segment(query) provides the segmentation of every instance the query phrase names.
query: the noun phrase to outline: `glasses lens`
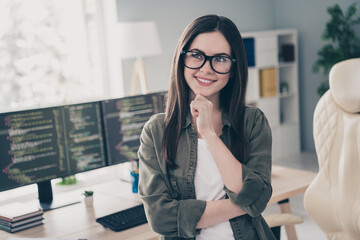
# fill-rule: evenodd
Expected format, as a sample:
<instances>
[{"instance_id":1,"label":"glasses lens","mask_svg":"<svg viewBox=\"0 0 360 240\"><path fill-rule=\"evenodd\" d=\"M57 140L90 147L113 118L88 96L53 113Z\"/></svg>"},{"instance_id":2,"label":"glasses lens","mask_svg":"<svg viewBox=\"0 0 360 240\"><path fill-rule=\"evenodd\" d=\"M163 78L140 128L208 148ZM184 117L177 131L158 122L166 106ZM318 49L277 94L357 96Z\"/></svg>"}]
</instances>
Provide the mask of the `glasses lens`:
<instances>
[{"instance_id":1,"label":"glasses lens","mask_svg":"<svg viewBox=\"0 0 360 240\"><path fill-rule=\"evenodd\" d=\"M201 67L205 60L205 56L203 54L195 52L186 52L184 56L184 63L186 67L196 69Z\"/></svg>"},{"instance_id":2,"label":"glasses lens","mask_svg":"<svg viewBox=\"0 0 360 240\"><path fill-rule=\"evenodd\" d=\"M232 60L230 57L226 56L214 56L210 57L206 56L202 53L189 51L190 52L184 52L184 63L186 67L193 69L197 69L203 66L205 62L209 57L211 61L211 66L214 71L218 73L222 73L224 74L230 72L232 65Z\"/></svg>"},{"instance_id":3,"label":"glasses lens","mask_svg":"<svg viewBox=\"0 0 360 240\"><path fill-rule=\"evenodd\" d=\"M212 59L212 66L215 71L221 73L228 73L230 70L232 65L232 61L229 57L225 56L214 56Z\"/></svg>"}]
</instances>

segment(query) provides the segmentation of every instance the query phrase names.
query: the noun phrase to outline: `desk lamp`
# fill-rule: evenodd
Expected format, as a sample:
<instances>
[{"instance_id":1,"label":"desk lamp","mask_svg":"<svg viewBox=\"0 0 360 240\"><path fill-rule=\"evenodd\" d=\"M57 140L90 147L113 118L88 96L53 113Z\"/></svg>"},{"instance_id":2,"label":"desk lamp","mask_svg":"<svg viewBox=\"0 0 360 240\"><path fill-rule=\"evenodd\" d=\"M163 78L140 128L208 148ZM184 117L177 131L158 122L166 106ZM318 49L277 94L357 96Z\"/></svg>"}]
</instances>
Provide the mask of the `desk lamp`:
<instances>
[{"instance_id":1,"label":"desk lamp","mask_svg":"<svg viewBox=\"0 0 360 240\"><path fill-rule=\"evenodd\" d=\"M120 57L123 59L136 58L133 68L132 78L131 95L135 95L137 87L137 82L140 81L141 91L143 95L149 92L148 84L147 82L144 65L142 59L144 57L152 56L161 54L162 50L161 51L160 41L155 22L149 21L142 22L122 22L118 23L118 44Z\"/></svg>"}]
</instances>

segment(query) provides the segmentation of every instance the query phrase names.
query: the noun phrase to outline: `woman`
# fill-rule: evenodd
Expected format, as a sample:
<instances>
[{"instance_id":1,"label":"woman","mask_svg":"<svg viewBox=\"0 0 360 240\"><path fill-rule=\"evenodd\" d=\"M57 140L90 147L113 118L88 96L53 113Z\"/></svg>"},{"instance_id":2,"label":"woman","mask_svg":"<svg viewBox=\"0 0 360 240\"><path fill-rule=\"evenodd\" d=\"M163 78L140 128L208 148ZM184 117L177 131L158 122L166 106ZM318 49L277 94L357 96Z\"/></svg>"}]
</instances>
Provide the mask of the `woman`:
<instances>
[{"instance_id":1,"label":"woman","mask_svg":"<svg viewBox=\"0 0 360 240\"><path fill-rule=\"evenodd\" d=\"M139 193L143 202L151 229L160 234L160 239L276 239L260 214L265 208L272 193L270 181L271 165L271 130L263 113L258 109L245 107L245 96L247 80L247 63L242 38L235 24L227 18L214 15L207 15L197 19L188 25L181 37L174 55L167 104L165 113L155 115L145 124L141 137L141 144L138 154L140 162L140 174Z\"/></svg>"}]
</instances>

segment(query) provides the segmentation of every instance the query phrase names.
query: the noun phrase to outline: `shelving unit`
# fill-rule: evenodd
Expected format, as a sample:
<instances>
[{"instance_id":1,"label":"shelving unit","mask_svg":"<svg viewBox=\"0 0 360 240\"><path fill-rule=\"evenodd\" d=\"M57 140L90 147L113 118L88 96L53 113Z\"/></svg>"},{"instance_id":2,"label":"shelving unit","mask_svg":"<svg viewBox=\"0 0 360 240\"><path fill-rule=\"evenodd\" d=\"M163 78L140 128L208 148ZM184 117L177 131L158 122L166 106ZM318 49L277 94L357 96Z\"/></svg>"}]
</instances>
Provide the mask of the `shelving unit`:
<instances>
[{"instance_id":1,"label":"shelving unit","mask_svg":"<svg viewBox=\"0 0 360 240\"><path fill-rule=\"evenodd\" d=\"M265 114L272 129L273 141L273 159L283 158L289 156L300 153L299 113L298 78L298 72L297 31L293 29L283 29L279 30L273 30L253 32L246 32L242 34L247 52L249 67L248 87L246 99L248 105L255 106L261 109ZM262 74L262 70L273 69L270 75ZM269 88L269 83L274 85ZM270 91L275 87L276 91Z\"/></svg>"}]
</instances>

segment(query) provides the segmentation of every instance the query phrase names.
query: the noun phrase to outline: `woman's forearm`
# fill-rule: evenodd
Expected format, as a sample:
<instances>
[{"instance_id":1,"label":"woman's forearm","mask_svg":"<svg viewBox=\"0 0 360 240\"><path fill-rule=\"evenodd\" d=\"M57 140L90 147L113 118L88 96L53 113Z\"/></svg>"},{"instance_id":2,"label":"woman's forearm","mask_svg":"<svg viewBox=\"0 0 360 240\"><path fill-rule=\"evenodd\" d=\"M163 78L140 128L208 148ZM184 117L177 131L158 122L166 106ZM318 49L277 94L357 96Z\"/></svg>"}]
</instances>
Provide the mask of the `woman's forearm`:
<instances>
[{"instance_id":1,"label":"woman's forearm","mask_svg":"<svg viewBox=\"0 0 360 240\"><path fill-rule=\"evenodd\" d=\"M239 193L242 187L243 182L242 175L242 166L240 162L235 158L231 152L222 141L219 137L214 134L206 136L207 145L216 163L220 173L223 181L226 187L230 190L235 193Z\"/></svg>"},{"instance_id":2,"label":"woman's forearm","mask_svg":"<svg viewBox=\"0 0 360 240\"><path fill-rule=\"evenodd\" d=\"M204 212L200 220L197 225L198 229L207 227L221 222L228 221L228 220L241 215L245 214L245 213L242 209L231 202L230 199L225 199L221 200L209 201L206 203L206 207Z\"/></svg>"}]
</instances>

